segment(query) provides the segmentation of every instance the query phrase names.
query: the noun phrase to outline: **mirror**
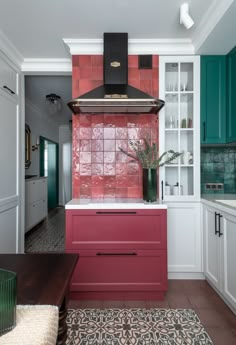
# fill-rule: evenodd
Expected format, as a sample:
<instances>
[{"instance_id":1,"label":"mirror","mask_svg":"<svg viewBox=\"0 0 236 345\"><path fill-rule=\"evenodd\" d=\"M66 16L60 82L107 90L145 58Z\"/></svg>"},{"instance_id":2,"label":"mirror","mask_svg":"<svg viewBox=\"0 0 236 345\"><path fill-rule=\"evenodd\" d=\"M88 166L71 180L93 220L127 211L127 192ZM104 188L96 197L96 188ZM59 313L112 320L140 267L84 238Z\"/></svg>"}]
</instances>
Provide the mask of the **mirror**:
<instances>
[{"instance_id":1,"label":"mirror","mask_svg":"<svg viewBox=\"0 0 236 345\"><path fill-rule=\"evenodd\" d=\"M25 124L25 169L28 169L30 167L31 161L31 131L29 125Z\"/></svg>"}]
</instances>

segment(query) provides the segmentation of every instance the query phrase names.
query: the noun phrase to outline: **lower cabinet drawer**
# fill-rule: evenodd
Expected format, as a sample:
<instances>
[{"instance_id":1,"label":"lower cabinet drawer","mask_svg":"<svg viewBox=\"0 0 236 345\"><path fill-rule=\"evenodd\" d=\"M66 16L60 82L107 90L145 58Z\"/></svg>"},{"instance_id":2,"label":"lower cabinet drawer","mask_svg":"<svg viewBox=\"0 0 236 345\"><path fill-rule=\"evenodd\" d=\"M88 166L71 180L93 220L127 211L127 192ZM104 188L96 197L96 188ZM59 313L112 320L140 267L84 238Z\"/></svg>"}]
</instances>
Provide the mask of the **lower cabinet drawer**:
<instances>
[{"instance_id":1,"label":"lower cabinet drawer","mask_svg":"<svg viewBox=\"0 0 236 345\"><path fill-rule=\"evenodd\" d=\"M120 250L93 251L95 250L81 250L79 253L79 259L71 281L71 291L156 291L165 291L167 288L167 257L166 250L138 250L134 251Z\"/></svg>"}]
</instances>

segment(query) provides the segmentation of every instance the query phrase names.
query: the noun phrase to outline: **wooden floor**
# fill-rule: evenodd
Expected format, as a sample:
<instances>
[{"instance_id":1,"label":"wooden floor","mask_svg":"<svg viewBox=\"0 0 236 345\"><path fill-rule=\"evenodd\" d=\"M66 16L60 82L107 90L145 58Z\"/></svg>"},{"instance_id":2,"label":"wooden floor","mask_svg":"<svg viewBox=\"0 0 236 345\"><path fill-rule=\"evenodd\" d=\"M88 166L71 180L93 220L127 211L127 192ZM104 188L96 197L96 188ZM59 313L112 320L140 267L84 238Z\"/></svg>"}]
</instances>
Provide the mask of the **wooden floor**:
<instances>
[{"instance_id":1,"label":"wooden floor","mask_svg":"<svg viewBox=\"0 0 236 345\"><path fill-rule=\"evenodd\" d=\"M222 300L206 281L202 280L168 280L168 292L163 302L151 301L69 301L69 308L110 308L114 307L125 308L190 308L195 310L208 333L213 341L214 345L236 345L236 317ZM26 252L37 252L58 251L60 252L64 250L64 223L64 209L59 209L54 212L51 212L47 220L27 234L26 243Z\"/></svg>"}]
</instances>

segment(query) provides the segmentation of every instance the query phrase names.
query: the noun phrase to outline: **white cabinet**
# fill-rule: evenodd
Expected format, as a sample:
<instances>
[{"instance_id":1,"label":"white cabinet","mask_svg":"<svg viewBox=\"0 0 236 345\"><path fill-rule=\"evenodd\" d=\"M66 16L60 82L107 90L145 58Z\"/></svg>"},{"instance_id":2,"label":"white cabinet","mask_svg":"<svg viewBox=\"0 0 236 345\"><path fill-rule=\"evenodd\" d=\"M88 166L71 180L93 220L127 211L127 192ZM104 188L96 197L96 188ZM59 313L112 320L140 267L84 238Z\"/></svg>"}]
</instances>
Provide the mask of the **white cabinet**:
<instances>
[{"instance_id":1,"label":"white cabinet","mask_svg":"<svg viewBox=\"0 0 236 345\"><path fill-rule=\"evenodd\" d=\"M183 153L178 158L160 169L160 190L162 193L161 197L165 200L174 201L194 201L200 198L200 111L199 107L200 101L200 63L199 56L161 56L159 62L160 79L159 82L159 95L161 99L165 100L165 105L159 114L160 134L160 154L168 150L173 150Z\"/></svg>"},{"instance_id":2,"label":"white cabinet","mask_svg":"<svg viewBox=\"0 0 236 345\"><path fill-rule=\"evenodd\" d=\"M187 276L192 278L202 272L202 257L201 242L200 221L200 203L196 202L197 203L167 203L168 208L167 217L167 224L168 232L167 230L168 242L168 270L169 276L174 278L176 274L181 272L183 278Z\"/></svg>"},{"instance_id":3,"label":"white cabinet","mask_svg":"<svg viewBox=\"0 0 236 345\"><path fill-rule=\"evenodd\" d=\"M165 100L165 105L159 114L159 147L160 155L164 152L170 150L177 151L183 153L177 159L159 169L159 189L160 193L159 197L168 205L168 221L167 225L168 241L168 265L169 277L186 278L199 278L203 276L202 271L202 239L200 221L200 110L199 106L200 102L200 61L199 56L160 56L159 61L159 95L161 99Z\"/></svg>"},{"instance_id":4,"label":"white cabinet","mask_svg":"<svg viewBox=\"0 0 236 345\"><path fill-rule=\"evenodd\" d=\"M36 225L41 221L46 218L47 214L47 178L40 178L38 179L26 180L25 187L25 233Z\"/></svg>"},{"instance_id":5,"label":"white cabinet","mask_svg":"<svg viewBox=\"0 0 236 345\"><path fill-rule=\"evenodd\" d=\"M236 217L226 212L222 212L221 209L212 207L204 204L203 209L204 242L204 272L207 279L219 292L234 312L236 313L236 286L235 263L236 226Z\"/></svg>"},{"instance_id":6,"label":"white cabinet","mask_svg":"<svg viewBox=\"0 0 236 345\"><path fill-rule=\"evenodd\" d=\"M17 253L23 250L23 243L21 231L21 198L20 179L23 168L21 156L21 148L23 144L22 136L20 134L23 120L20 116L19 108L20 108L18 93L18 80L19 72L12 67L12 63L8 61L5 55L0 52L0 178L0 253ZM12 90L10 92L7 87Z\"/></svg>"},{"instance_id":7,"label":"white cabinet","mask_svg":"<svg viewBox=\"0 0 236 345\"><path fill-rule=\"evenodd\" d=\"M11 95L14 95L18 94L18 74L16 70L11 66L10 62L6 61L2 59L0 62L0 88L5 92Z\"/></svg>"}]
</instances>

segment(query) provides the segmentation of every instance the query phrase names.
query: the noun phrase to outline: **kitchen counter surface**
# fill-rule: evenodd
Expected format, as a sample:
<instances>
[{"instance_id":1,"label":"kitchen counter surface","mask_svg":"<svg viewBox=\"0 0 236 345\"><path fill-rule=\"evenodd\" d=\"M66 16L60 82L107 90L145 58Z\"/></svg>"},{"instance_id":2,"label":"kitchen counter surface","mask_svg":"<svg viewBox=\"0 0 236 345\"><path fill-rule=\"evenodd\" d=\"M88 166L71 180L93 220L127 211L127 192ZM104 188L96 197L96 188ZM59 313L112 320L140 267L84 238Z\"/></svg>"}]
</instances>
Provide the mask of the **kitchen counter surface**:
<instances>
[{"instance_id":1,"label":"kitchen counter surface","mask_svg":"<svg viewBox=\"0 0 236 345\"><path fill-rule=\"evenodd\" d=\"M167 205L162 203L160 200L158 200L154 202L145 202L145 201L141 199L137 199L131 198L133 199L125 198L105 198L101 199L73 199L66 204L65 207L67 209L167 209Z\"/></svg>"},{"instance_id":2,"label":"kitchen counter surface","mask_svg":"<svg viewBox=\"0 0 236 345\"><path fill-rule=\"evenodd\" d=\"M229 213L235 216L236 216L236 194L205 194L201 196L202 203L213 207L216 207L222 211L225 212ZM226 204L225 202L226 200Z\"/></svg>"}]
</instances>

